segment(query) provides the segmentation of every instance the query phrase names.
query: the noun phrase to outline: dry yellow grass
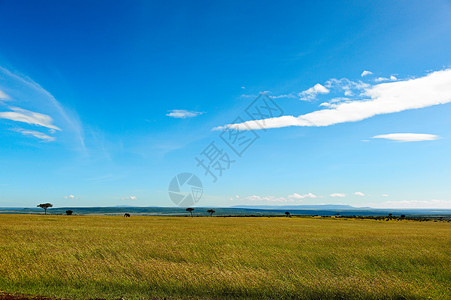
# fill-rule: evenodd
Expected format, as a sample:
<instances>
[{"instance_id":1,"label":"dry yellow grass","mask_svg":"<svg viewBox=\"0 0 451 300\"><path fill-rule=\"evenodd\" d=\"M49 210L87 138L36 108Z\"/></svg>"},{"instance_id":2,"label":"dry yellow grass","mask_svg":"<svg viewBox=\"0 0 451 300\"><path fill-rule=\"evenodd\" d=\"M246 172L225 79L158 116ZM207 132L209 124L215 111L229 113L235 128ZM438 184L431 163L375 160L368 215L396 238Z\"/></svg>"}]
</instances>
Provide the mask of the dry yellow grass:
<instances>
[{"instance_id":1,"label":"dry yellow grass","mask_svg":"<svg viewBox=\"0 0 451 300\"><path fill-rule=\"evenodd\" d=\"M388 221L299 218L225 218L153 217L67 216L0 215L0 291L76 299L105 298L145 299L150 297L241 298L293 298L318 299L341 298L379 299L422 298L451 299L451 223L440 222Z\"/></svg>"}]
</instances>

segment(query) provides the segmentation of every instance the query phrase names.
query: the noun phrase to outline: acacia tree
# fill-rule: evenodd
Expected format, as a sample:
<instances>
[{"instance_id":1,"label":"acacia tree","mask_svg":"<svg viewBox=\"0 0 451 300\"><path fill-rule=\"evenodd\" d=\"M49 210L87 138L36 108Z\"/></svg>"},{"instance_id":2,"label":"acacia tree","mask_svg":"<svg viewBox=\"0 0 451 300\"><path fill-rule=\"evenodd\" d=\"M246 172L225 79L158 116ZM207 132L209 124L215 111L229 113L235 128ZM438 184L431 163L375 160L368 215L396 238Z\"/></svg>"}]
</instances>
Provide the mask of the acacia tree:
<instances>
[{"instance_id":1,"label":"acacia tree","mask_svg":"<svg viewBox=\"0 0 451 300\"><path fill-rule=\"evenodd\" d=\"M43 203L45 204L40 204L36 206L42 208L45 210L45 216L47 212L47 209L52 207L54 206L50 203Z\"/></svg>"},{"instance_id":2,"label":"acacia tree","mask_svg":"<svg viewBox=\"0 0 451 300\"><path fill-rule=\"evenodd\" d=\"M285 212L286 217L291 217L291 216L290 212L286 211L288 212Z\"/></svg>"},{"instance_id":3,"label":"acacia tree","mask_svg":"<svg viewBox=\"0 0 451 300\"><path fill-rule=\"evenodd\" d=\"M192 218L193 216L192 211L193 213L194 209L195 208L187 208L186 211L188 211L191 215Z\"/></svg>"},{"instance_id":4,"label":"acacia tree","mask_svg":"<svg viewBox=\"0 0 451 300\"><path fill-rule=\"evenodd\" d=\"M66 210L66 215L72 215L73 213L73 211L71 210Z\"/></svg>"},{"instance_id":5,"label":"acacia tree","mask_svg":"<svg viewBox=\"0 0 451 300\"><path fill-rule=\"evenodd\" d=\"M211 218L213 216L211 215L215 213L215 210L211 209L207 210L207 212L210 213Z\"/></svg>"}]
</instances>

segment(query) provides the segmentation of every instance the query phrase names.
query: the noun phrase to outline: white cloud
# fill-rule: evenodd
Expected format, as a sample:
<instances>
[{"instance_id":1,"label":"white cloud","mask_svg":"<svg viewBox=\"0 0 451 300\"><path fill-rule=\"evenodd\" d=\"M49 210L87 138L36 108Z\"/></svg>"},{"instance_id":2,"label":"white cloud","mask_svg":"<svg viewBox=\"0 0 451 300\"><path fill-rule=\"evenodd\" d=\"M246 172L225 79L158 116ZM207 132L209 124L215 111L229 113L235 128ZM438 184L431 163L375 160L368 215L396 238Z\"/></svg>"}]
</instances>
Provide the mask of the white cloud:
<instances>
[{"instance_id":1,"label":"white cloud","mask_svg":"<svg viewBox=\"0 0 451 300\"><path fill-rule=\"evenodd\" d=\"M389 78L385 77L379 77L373 80L376 82L391 81L396 81L399 79L396 76L392 75Z\"/></svg>"},{"instance_id":2,"label":"white cloud","mask_svg":"<svg viewBox=\"0 0 451 300\"><path fill-rule=\"evenodd\" d=\"M260 120L255 120L237 124L230 124L226 127L242 130L253 130L265 128L276 128L294 126L328 126L341 123L360 121L378 115L399 112L411 109L417 109L451 102L451 69L437 71L420 78L379 84L367 88L364 93L370 99L352 101L338 104L333 108L320 110L296 117L289 115L273 118L265 119L265 123Z\"/></svg>"},{"instance_id":3,"label":"white cloud","mask_svg":"<svg viewBox=\"0 0 451 300\"><path fill-rule=\"evenodd\" d=\"M326 87L318 83L317 84L310 88L298 94L298 95L300 98L300 100L307 100L307 101L315 99L315 97L319 94L326 94L330 92Z\"/></svg>"},{"instance_id":4,"label":"white cloud","mask_svg":"<svg viewBox=\"0 0 451 300\"><path fill-rule=\"evenodd\" d=\"M350 90L345 90L344 93L345 96L352 96L355 94Z\"/></svg>"},{"instance_id":5,"label":"white cloud","mask_svg":"<svg viewBox=\"0 0 451 300\"><path fill-rule=\"evenodd\" d=\"M288 198L300 199L305 198L301 195L296 193L293 194L288 196Z\"/></svg>"},{"instance_id":6,"label":"white cloud","mask_svg":"<svg viewBox=\"0 0 451 300\"><path fill-rule=\"evenodd\" d=\"M334 108L338 106L338 104L352 101L350 98L346 97L339 97L331 99L327 102L322 103L318 106L322 106L330 108ZM345 93L345 95L351 96L355 94L353 92L349 90L349 92L348 94L346 90Z\"/></svg>"},{"instance_id":7,"label":"white cloud","mask_svg":"<svg viewBox=\"0 0 451 300\"><path fill-rule=\"evenodd\" d=\"M451 209L451 200L439 200L433 199L435 200L414 200L392 201L388 201L371 205L372 207L379 208L392 208L413 209L418 209L422 208L431 209Z\"/></svg>"},{"instance_id":8,"label":"white cloud","mask_svg":"<svg viewBox=\"0 0 451 300\"><path fill-rule=\"evenodd\" d=\"M384 77L379 77L373 80L376 82L388 81L391 79Z\"/></svg>"},{"instance_id":9,"label":"white cloud","mask_svg":"<svg viewBox=\"0 0 451 300\"><path fill-rule=\"evenodd\" d=\"M40 132L31 130L18 129L14 131L16 131L21 133L24 135L33 136L44 141L51 142L51 141L55 141L55 137L52 137Z\"/></svg>"},{"instance_id":10,"label":"white cloud","mask_svg":"<svg viewBox=\"0 0 451 300\"><path fill-rule=\"evenodd\" d=\"M365 194L361 192L355 192L354 195L363 197L364 195L365 197Z\"/></svg>"},{"instance_id":11,"label":"white cloud","mask_svg":"<svg viewBox=\"0 0 451 300\"><path fill-rule=\"evenodd\" d=\"M346 196L346 194L342 193L334 193L330 194L330 197L335 197L342 198Z\"/></svg>"},{"instance_id":12,"label":"white cloud","mask_svg":"<svg viewBox=\"0 0 451 300\"><path fill-rule=\"evenodd\" d=\"M51 129L58 130L62 130L56 126L52 124L53 120L50 116L43 114L34 112L20 108L16 107L9 107L10 111L4 112L0 112L0 118L7 119L14 121L27 123L28 124L37 125Z\"/></svg>"},{"instance_id":13,"label":"white cloud","mask_svg":"<svg viewBox=\"0 0 451 300\"><path fill-rule=\"evenodd\" d=\"M71 195L63 197L66 199L72 199L70 200L79 199L77 197L73 195Z\"/></svg>"},{"instance_id":14,"label":"white cloud","mask_svg":"<svg viewBox=\"0 0 451 300\"><path fill-rule=\"evenodd\" d=\"M361 78L362 77L373 74L371 71L364 70L361 74Z\"/></svg>"},{"instance_id":15,"label":"white cloud","mask_svg":"<svg viewBox=\"0 0 451 300\"><path fill-rule=\"evenodd\" d=\"M306 194L302 195L295 193L293 194L288 196L288 198L300 199L311 198L317 198L317 196L311 193Z\"/></svg>"},{"instance_id":16,"label":"white cloud","mask_svg":"<svg viewBox=\"0 0 451 300\"><path fill-rule=\"evenodd\" d=\"M329 101L331 103L338 103L347 102L351 101L351 99L347 97L336 97L338 98L334 98Z\"/></svg>"},{"instance_id":17,"label":"white cloud","mask_svg":"<svg viewBox=\"0 0 451 300\"><path fill-rule=\"evenodd\" d=\"M387 193L380 195L383 197L389 197L389 194L385 194Z\"/></svg>"},{"instance_id":18,"label":"white cloud","mask_svg":"<svg viewBox=\"0 0 451 300\"><path fill-rule=\"evenodd\" d=\"M436 140L440 138L439 136L431 134L427 134L407 133L394 133L392 134L387 134L374 136L373 138L384 139L403 142L428 141L435 140Z\"/></svg>"},{"instance_id":19,"label":"white cloud","mask_svg":"<svg viewBox=\"0 0 451 300\"><path fill-rule=\"evenodd\" d=\"M203 112L199 112L183 110L170 110L166 116L167 116L175 118L182 118L182 119L186 118L195 117L199 115L203 114Z\"/></svg>"}]
</instances>

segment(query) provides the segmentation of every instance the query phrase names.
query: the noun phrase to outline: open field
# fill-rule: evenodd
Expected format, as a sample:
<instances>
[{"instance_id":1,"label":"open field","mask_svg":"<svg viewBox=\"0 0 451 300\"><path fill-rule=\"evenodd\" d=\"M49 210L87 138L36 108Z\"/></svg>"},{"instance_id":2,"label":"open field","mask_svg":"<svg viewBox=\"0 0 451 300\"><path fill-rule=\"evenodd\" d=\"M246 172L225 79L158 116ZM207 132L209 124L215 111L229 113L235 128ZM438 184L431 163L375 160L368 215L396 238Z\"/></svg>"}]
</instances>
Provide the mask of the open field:
<instances>
[{"instance_id":1,"label":"open field","mask_svg":"<svg viewBox=\"0 0 451 300\"><path fill-rule=\"evenodd\" d=\"M158 297L189 298L295 298L316 299L339 298L366 298L411 299L418 298L451 299L451 223L439 222L353 220L326 218L222 218L154 217L74 216L14 215L2 214L0 218L0 292L80 299L96 298L119 299L140 299Z\"/></svg>"}]
</instances>

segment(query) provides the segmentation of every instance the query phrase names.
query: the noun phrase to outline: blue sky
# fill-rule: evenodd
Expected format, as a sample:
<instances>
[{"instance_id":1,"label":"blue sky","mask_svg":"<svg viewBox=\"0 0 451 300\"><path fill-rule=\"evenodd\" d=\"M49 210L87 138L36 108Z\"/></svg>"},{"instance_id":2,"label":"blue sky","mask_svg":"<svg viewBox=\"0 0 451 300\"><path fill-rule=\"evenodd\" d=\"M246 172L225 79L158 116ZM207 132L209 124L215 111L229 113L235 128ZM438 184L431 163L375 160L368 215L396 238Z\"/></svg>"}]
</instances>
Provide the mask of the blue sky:
<instances>
[{"instance_id":1,"label":"blue sky","mask_svg":"<svg viewBox=\"0 0 451 300\"><path fill-rule=\"evenodd\" d=\"M33 206L44 201L59 206L112 206L116 205L173 206L168 194L168 183L180 172L193 172L203 183L204 193L197 206L348 204L358 206L451 208L451 117L451 5L449 1L247 1L196 1L192 2L138 1L6 1L0 1L0 206ZM197 162L212 142L221 152L223 172L214 180ZM239 157L220 139L223 130L259 137ZM271 117L251 118L245 110L259 95L279 108Z\"/></svg>"}]
</instances>

